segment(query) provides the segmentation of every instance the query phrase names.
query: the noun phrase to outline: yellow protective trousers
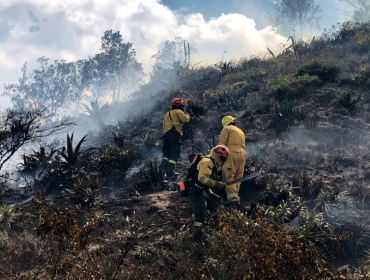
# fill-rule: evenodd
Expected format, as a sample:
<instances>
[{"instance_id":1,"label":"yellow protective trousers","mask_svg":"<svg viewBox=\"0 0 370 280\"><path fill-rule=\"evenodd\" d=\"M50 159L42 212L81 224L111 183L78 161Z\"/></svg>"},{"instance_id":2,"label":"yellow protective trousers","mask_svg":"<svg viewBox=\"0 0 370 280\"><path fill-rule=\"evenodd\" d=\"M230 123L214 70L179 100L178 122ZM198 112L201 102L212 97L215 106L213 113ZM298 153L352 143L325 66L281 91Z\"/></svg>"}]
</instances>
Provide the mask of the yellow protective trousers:
<instances>
[{"instance_id":1,"label":"yellow protective trousers","mask_svg":"<svg viewBox=\"0 0 370 280\"><path fill-rule=\"evenodd\" d=\"M239 150L239 152L231 151L230 150L229 158L226 162L222 169L223 173L224 174L227 181L232 181L243 177L244 173L244 169L246 160L246 154L244 150ZM230 201L239 201L239 193L241 182L234 184L228 186L227 185L225 190L227 195L227 200Z\"/></svg>"}]
</instances>

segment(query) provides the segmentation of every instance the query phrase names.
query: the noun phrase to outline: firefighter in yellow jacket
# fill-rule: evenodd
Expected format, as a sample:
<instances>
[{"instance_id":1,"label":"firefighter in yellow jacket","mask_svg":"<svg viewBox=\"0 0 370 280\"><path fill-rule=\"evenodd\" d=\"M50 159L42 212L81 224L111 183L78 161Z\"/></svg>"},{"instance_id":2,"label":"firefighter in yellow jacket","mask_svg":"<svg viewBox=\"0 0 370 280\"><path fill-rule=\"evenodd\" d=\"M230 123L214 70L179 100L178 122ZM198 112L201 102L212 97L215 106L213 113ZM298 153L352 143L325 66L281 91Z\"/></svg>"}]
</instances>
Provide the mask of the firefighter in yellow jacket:
<instances>
[{"instance_id":1,"label":"firefighter in yellow jacket","mask_svg":"<svg viewBox=\"0 0 370 280\"><path fill-rule=\"evenodd\" d=\"M206 219L207 209L214 211L221 205L223 204L223 199L212 192L211 187L221 189L225 188L225 184L222 182L216 181L217 171L220 170L229 157L229 149L224 145L218 145L213 148L211 152L207 157L203 157L197 165L197 169L194 173L191 179L191 185L189 193L189 198L191 202L194 216L194 238L199 239L203 233L201 229Z\"/></svg>"},{"instance_id":2,"label":"firefighter in yellow jacket","mask_svg":"<svg viewBox=\"0 0 370 280\"><path fill-rule=\"evenodd\" d=\"M174 98L172 105L172 109L164 115L163 126L163 133L164 133L162 150L163 152L163 158L161 164L161 169L166 172L167 178L171 178L174 173L174 169L178 160L179 160L181 151L181 137L183 133L182 128L183 124L190 121L190 115L184 113L184 101L179 98Z\"/></svg>"},{"instance_id":3,"label":"firefighter in yellow jacket","mask_svg":"<svg viewBox=\"0 0 370 280\"><path fill-rule=\"evenodd\" d=\"M222 120L223 129L220 135L219 139L219 143L228 146L230 151L229 159L228 160L223 167L222 171L227 181L232 181L243 177L244 173L244 169L246 160L245 145L245 136L242 130L236 127L236 118L229 116L225 116ZM240 183L236 183L225 187L228 203L239 203L239 195Z\"/></svg>"}]
</instances>

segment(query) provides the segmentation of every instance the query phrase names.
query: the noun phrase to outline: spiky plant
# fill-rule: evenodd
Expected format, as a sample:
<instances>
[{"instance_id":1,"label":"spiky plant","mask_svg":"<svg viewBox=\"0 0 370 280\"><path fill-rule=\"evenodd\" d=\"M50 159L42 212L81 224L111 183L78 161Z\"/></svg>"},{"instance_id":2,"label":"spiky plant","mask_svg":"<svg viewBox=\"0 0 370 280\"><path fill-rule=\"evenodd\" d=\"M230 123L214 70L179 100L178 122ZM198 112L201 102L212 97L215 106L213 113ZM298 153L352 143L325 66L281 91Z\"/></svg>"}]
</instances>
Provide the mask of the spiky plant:
<instances>
[{"instance_id":1,"label":"spiky plant","mask_svg":"<svg viewBox=\"0 0 370 280\"><path fill-rule=\"evenodd\" d=\"M74 149L73 146L73 139L74 135L72 132L71 138L67 132L67 147L63 147L62 152L61 150L60 155L65 161L64 165L68 167L70 167L75 166L78 161L79 157L82 152L80 152L81 145L87 140L84 139L88 136L86 134L78 143Z\"/></svg>"},{"instance_id":2,"label":"spiky plant","mask_svg":"<svg viewBox=\"0 0 370 280\"><path fill-rule=\"evenodd\" d=\"M28 171L33 170L40 166L44 167L48 162L50 162L53 156L53 155L58 151L53 149L49 152L47 152L45 148L41 146L39 151L32 150L34 154L28 155L30 156L23 155L23 161L22 165L24 171Z\"/></svg>"},{"instance_id":3,"label":"spiky plant","mask_svg":"<svg viewBox=\"0 0 370 280\"><path fill-rule=\"evenodd\" d=\"M142 137L141 141L145 151L150 151L155 147L156 139L155 140L154 135L148 132Z\"/></svg>"},{"instance_id":4,"label":"spiky plant","mask_svg":"<svg viewBox=\"0 0 370 280\"><path fill-rule=\"evenodd\" d=\"M334 184L331 186L329 186L327 191L321 190L318 196L315 201L316 205L315 204L315 209L319 209L321 210L328 211L330 205L334 205L344 200L344 198L348 193L348 191L342 190L338 185Z\"/></svg>"},{"instance_id":5,"label":"spiky plant","mask_svg":"<svg viewBox=\"0 0 370 280\"><path fill-rule=\"evenodd\" d=\"M115 145L114 146L110 146L105 150L100 152L98 160L98 166L100 170L104 173L108 175L109 174L122 175L129 169L136 158L137 154L134 150L130 149L122 149Z\"/></svg>"},{"instance_id":6,"label":"spiky plant","mask_svg":"<svg viewBox=\"0 0 370 280\"><path fill-rule=\"evenodd\" d=\"M326 222L322 213L309 212L306 210L302 213L303 219L303 223L299 228L295 230L296 235L301 239L305 239L312 244L323 243L329 237L330 229L329 224Z\"/></svg>"},{"instance_id":7,"label":"spiky plant","mask_svg":"<svg viewBox=\"0 0 370 280\"><path fill-rule=\"evenodd\" d=\"M119 132L123 132L125 127L125 123L122 121L118 121L118 123L116 127L116 128Z\"/></svg>"},{"instance_id":8,"label":"spiky plant","mask_svg":"<svg viewBox=\"0 0 370 280\"><path fill-rule=\"evenodd\" d=\"M17 216L17 214L16 210L12 207L5 205L1 205L0 208L0 224L4 225L5 227L9 227L9 229L11 225L14 221Z\"/></svg>"},{"instance_id":9,"label":"spiky plant","mask_svg":"<svg viewBox=\"0 0 370 280\"><path fill-rule=\"evenodd\" d=\"M226 104L235 109L238 109L245 105L244 104L242 101L243 99L246 95L244 92L240 91L241 92L236 91L227 93L228 92L224 91L223 94L218 93L219 97L219 102L222 106L222 104Z\"/></svg>"},{"instance_id":10,"label":"spiky plant","mask_svg":"<svg viewBox=\"0 0 370 280\"><path fill-rule=\"evenodd\" d=\"M97 194L102 185L98 178L88 176L85 178L79 178L75 180L72 186L72 188L68 188L65 190L65 194L72 200L83 205L85 205L89 206L93 205L96 199Z\"/></svg>"},{"instance_id":11,"label":"spiky plant","mask_svg":"<svg viewBox=\"0 0 370 280\"><path fill-rule=\"evenodd\" d=\"M152 187L155 187L163 180L161 172L159 172L158 165L156 162L150 161L149 160L148 167L148 173L149 179L151 183Z\"/></svg>"},{"instance_id":12,"label":"spiky plant","mask_svg":"<svg viewBox=\"0 0 370 280\"><path fill-rule=\"evenodd\" d=\"M274 108L270 114L270 118L272 122L272 125L278 125L283 124L286 126L291 126L293 123L296 116L296 112L291 104L292 103L286 100L282 102L276 102Z\"/></svg>"},{"instance_id":13,"label":"spiky plant","mask_svg":"<svg viewBox=\"0 0 370 280\"><path fill-rule=\"evenodd\" d=\"M265 189L259 194L258 199L260 203L268 205L272 205L276 207L283 201L287 201L291 195L292 194L291 189L290 187L286 186L278 186L273 175L266 173L256 179L257 184L261 186L261 187Z\"/></svg>"},{"instance_id":14,"label":"spiky plant","mask_svg":"<svg viewBox=\"0 0 370 280\"><path fill-rule=\"evenodd\" d=\"M298 187L299 189L300 195L302 195L306 198L310 197L314 191L318 186L318 184L314 182L312 177L305 171L294 175L292 179L293 188L294 187Z\"/></svg>"},{"instance_id":15,"label":"spiky plant","mask_svg":"<svg viewBox=\"0 0 370 280\"><path fill-rule=\"evenodd\" d=\"M108 103L101 105L97 98L96 100L90 102L90 104L91 108L84 104L83 105L85 109L85 111L92 119L98 123L101 123L104 115L106 113L109 106Z\"/></svg>"},{"instance_id":16,"label":"spiky plant","mask_svg":"<svg viewBox=\"0 0 370 280\"><path fill-rule=\"evenodd\" d=\"M349 92L345 93L347 94L337 96L337 103L348 112L352 112L355 110L357 103L361 100L361 96L359 94L357 97L353 97L351 93Z\"/></svg>"}]
</instances>

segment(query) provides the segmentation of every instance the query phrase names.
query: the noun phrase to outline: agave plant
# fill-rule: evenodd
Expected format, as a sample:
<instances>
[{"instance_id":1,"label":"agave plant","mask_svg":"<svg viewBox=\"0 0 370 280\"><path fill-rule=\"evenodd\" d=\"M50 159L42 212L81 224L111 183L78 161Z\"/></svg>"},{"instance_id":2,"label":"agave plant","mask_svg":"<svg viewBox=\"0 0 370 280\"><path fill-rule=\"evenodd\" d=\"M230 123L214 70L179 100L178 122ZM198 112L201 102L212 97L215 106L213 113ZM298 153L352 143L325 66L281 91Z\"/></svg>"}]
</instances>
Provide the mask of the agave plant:
<instances>
[{"instance_id":1,"label":"agave plant","mask_svg":"<svg viewBox=\"0 0 370 280\"><path fill-rule=\"evenodd\" d=\"M242 101L245 96L245 94L246 93L234 91L236 92L225 93L227 92L225 90L223 94L218 93L219 95L219 103L222 104L226 104L234 108L235 109L237 109L244 105L244 104Z\"/></svg>"},{"instance_id":2,"label":"agave plant","mask_svg":"<svg viewBox=\"0 0 370 280\"><path fill-rule=\"evenodd\" d=\"M103 121L103 117L105 113L106 113L109 106L108 103L105 104L101 106L101 104L97 99L94 101L92 101L90 102L91 110L87 105L83 104L85 111L93 120L99 124L101 124Z\"/></svg>"},{"instance_id":3,"label":"agave plant","mask_svg":"<svg viewBox=\"0 0 370 280\"><path fill-rule=\"evenodd\" d=\"M88 176L85 178L80 178L74 181L74 182L71 188L69 188L65 189L64 193L72 200L83 205L85 205L89 206L93 205L96 199L97 194L102 185L98 178L90 177L92 176Z\"/></svg>"},{"instance_id":4,"label":"agave plant","mask_svg":"<svg viewBox=\"0 0 370 280\"><path fill-rule=\"evenodd\" d=\"M293 108L292 104L288 101L287 100L280 103L276 102L274 109L270 114L270 120L271 118L273 124L277 125L281 123L286 123L286 124L291 126L293 122L296 115L296 111Z\"/></svg>"},{"instance_id":5,"label":"agave plant","mask_svg":"<svg viewBox=\"0 0 370 280\"><path fill-rule=\"evenodd\" d=\"M32 150L33 154L28 156L24 155L23 156L23 162L21 165L23 166L23 170L25 171L29 171L34 170L38 167L47 165L45 164L49 162L50 162L53 156L53 155L58 151L53 149L49 152L50 153L46 152L45 148L41 146L39 151Z\"/></svg>"},{"instance_id":6,"label":"agave plant","mask_svg":"<svg viewBox=\"0 0 370 280\"><path fill-rule=\"evenodd\" d=\"M152 150L155 146L156 141L152 133L147 132L141 139L141 141L145 151L148 152Z\"/></svg>"},{"instance_id":7,"label":"agave plant","mask_svg":"<svg viewBox=\"0 0 370 280\"><path fill-rule=\"evenodd\" d=\"M330 205L334 205L338 203L339 202L343 201L348 192L341 189L338 185L334 184L332 185L334 186L329 186L327 191L321 190L318 196L315 201L316 202L315 209L319 209L321 210L328 211Z\"/></svg>"},{"instance_id":8,"label":"agave plant","mask_svg":"<svg viewBox=\"0 0 370 280\"><path fill-rule=\"evenodd\" d=\"M101 151L98 160L98 167L102 173L106 174L106 175L110 174L114 174L120 176L124 174L129 169L136 158L138 154L134 150L130 149L122 149L117 146L113 145L108 147L103 151Z\"/></svg>"},{"instance_id":9,"label":"agave plant","mask_svg":"<svg viewBox=\"0 0 370 280\"><path fill-rule=\"evenodd\" d=\"M74 135L72 132L71 138L67 132L67 147L63 147L62 152L61 150L60 155L65 161L64 165L68 167L70 167L75 166L81 153L80 150L82 144L87 140L84 139L88 136L86 134L78 143L75 149L73 147L73 139Z\"/></svg>"},{"instance_id":10,"label":"agave plant","mask_svg":"<svg viewBox=\"0 0 370 280\"><path fill-rule=\"evenodd\" d=\"M353 97L348 91L347 93L341 96L339 94L337 97L337 103L342 107L348 112L353 112L355 109L357 103L361 100L361 96Z\"/></svg>"},{"instance_id":11,"label":"agave plant","mask_svg":"<svg viewBox=\"0 0 370 280\"><path fill-rule=\"evenodd\" d=\"M299 228L295 230L296 235L301 239L305 239L307 241L312 244L323 243L329 236L330 228L328 223L326 222L322 213L317 213L309 212L306 210L302 213L303 219L303 223Z\"/></svg>"},{"instance_id":12,"label":"agave plant","mask_svg":"<svg viewBox=\"0 0 370 280\"><path fill-rule=\"evenodd\" d=\"M14 208L11 207L6 205L1 205L0 208L0 224L2 224L7 227L10 227L11 223L15 222L14 221L17 216L17 214Z\"/></svg>"}]
</instances>

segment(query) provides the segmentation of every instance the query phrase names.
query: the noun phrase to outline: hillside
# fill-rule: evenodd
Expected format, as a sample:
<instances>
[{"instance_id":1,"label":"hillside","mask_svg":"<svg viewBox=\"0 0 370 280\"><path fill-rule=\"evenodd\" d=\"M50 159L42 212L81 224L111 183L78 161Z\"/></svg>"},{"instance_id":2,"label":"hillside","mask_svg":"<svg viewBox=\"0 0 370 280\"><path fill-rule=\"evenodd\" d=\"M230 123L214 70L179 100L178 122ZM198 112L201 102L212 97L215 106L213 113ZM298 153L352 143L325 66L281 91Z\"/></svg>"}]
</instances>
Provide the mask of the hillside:
<instances>
[{"instance_id":1,"label":"hillside","mask_svg":"<svg viewBox=\"0 0 370 280\"><path fill-rule=\"evenodd\" d=\"M184 67L175 71L177 78L171 86L152 96L145 95L146 90L157 86L159 80L153 80L138 92L133 100L111 105L106 117L112 125L101 124L82 141L84 134L75 127L75 136L68 135L66 148L58 147L54 153L48 147L25 157L19 173L28 183L28 188L8 189L10 182L3 182L0 212L0 279L370 279L368 251L370 244L370 170L370 95L370 22L365 24L344 23L338 29L307 42L296 42L290 38L283 53L260 57L251 57L228 63L219 71L213 67ZM242 183L240 195L246 211L223 208L209 218L204 240L197 244L191 237L192 213L189 200L179 195L178 184L185 176L191 149L189 124L185 125L181 158L175 170L181 173L177 181L164 184L157 167L161 159L161 134L162 120L174 97L190 100L194 117L191 123L194 132L195 146L206 152L218 141L223 116L230 115L238 117L237 125L246 133L247 173L262 170L261 177ZM93 115L75 118L76 123L97 122ZM298 216L302 221L294 227L286 224Z\"/></svg>"}]
</instances>

